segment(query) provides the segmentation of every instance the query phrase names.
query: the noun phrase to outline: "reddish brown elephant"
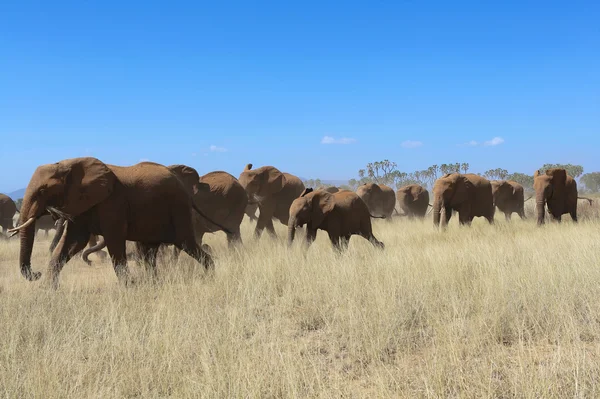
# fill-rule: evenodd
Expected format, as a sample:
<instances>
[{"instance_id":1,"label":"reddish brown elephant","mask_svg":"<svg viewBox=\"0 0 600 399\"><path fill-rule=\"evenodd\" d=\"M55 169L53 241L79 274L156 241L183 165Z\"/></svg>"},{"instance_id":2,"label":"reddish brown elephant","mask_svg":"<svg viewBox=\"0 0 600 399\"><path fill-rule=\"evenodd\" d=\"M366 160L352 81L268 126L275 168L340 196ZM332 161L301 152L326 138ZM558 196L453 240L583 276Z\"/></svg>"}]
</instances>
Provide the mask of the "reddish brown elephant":
<instances>
[{"instance_id":1,"label":"reddish brown elephant","mask_svg":"<svg viewBox=\"0 0 600 399\"><path fill-rule=\"evenodd\" d=\"M505 214L505 219L510 222L512 213L517 213L521 219L526 219L524 209L524 189L522 185L514 181L498 180L490 181L492 188L492 192L495 206L502 212Z\"/></svg>"},{"instance_id":2,"label":"reddish brown elephant","mask_svg":"<svg viewBox=\"0 0 600 399\"><path fill-rule=\"evenodd\" d=\"M3 230L4 235L8 230L13 228L13 216L17 213L17 209L14 201L8 196L4 194L0 194L0 226Z\"/></svg>"},{"instance_id":3,"label":"reddish brown elephant","mask_svg":"<svg viewBox=\"0 0 600 399\"><path fill-rule=\"evenodd\" d=\"M340 250L346 249L351 235L360 235L379 248L384 248L384 244L373 235L370 213L366 205L356 193L348 190L342 190L332 194L323 190L314 191L309 188L302 193L300 197L294 200L290 208L290 217L288 227L288 244L292 243L295 237L296 228L306 225L306 242L309 247L316 237L318 229L327 231L330 239L335 249Z\"/></svg>"},{"instance_id":4,"label":"reddish brown elephant","mask_svg":"<svg viewBox=\"0 0 600 399\"><path fill-rule=\"evenodd\" d=\"M395 208L396 198L394 191L391 187L382 184L366 183L366 184L359 186L355 193L365 202L371 215L379 217L383 217L390 221Z\"/></svg>"},{"instance_id":5,"label":"reddish brown elephant","mask_svg":"<svg viewBox=\"0 0 600 399\"><path fill-rule=\"evenodd\" d=\"M445 214L441 224L444 228L451 219L453 209L458 212L460 224L470 225L474 217L480 216L486 218L490 224L493 224L495 209L493 198L491 185L488 180L478 175L472 174L465 174L454 173L444 175L435 182L433 189L434 202L433 205L433 217L435 226L439 226L442 210Z\"/></svg>"},{"instance_id":6,"label":"reddish brown elephant","mask_svg":"<svg viewBox=\"0 0 600 399\"><path fill-rule=\"evenodd\" d=\"M424 218L427 212L429 205L429 193L427 189L417 184L403 186L396 191L396 199L399 206L406 216L410 218Z\"/></svg>"},{"instance_id":7,"label":"reddish brown elephant","mask_svg":"<svg viewBox=\"0 0 600 399\"><path fill-rule=\"evenodd\" d=\"M31 256L35 235L35 221L48 210L56 216L66 219L64 232L51 258L48 268L49 278L55 288L58 283L59 274L65 264L86 246L92 233L104 236L117 276L122 282L129 281L125 246L126 240L137 241L146 265L155 276L156 270L156 254L161 243L174 244L208 268L213 266L213 259L196 244L192 222L192 211L201 212L192 200L182 182L164 166L149 162L144 162L128 167L107 165L94 157L69 159L37 167L27 187L21 208L20 225L12 231L20 233L20 269L24 277L31 281L39 279L41 273L31 271Z\"/></svg>"},{"instance_id":8,"label":"reddish brown elephant","mask_svg":"<svg viewBox=\"0 0 600 399\"><path fill-rule=\"evenodd\" d=\"M297 177L288 173L284 173L272 166L264 166L256 169L252 169L252 164L248 164L239 177L239 181L246 191L248 197L249 203L258 203L259 215L255 231L255 236L259 238L265 227L272 237L277 237L273 225L273 219L277 219L283 224L287 226L289 215L289 209L292 202L301 195L305 188L301 180Z\"/></svg>"}]
</instances>

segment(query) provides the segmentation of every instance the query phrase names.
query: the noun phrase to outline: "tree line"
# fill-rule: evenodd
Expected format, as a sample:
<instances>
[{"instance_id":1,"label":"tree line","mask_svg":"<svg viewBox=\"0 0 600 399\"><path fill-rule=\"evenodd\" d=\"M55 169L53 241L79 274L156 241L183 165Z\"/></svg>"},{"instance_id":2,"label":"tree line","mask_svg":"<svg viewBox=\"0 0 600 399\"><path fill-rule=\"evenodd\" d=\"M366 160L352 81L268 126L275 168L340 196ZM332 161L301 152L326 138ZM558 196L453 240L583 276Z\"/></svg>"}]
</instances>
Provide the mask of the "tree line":
<instances>
[{"instance_id":1,"label":"tree line","mask_svg":"<svg viewBox=\"0 0 600 399\"><path fill-rule=\"evenodd\" d=\"M339 187L345 189L355 190L361 185L367 183L384 184L397 189L408 184L418 184L431 189L438 178L449 173L468 173L470 169L470 163L456 163L433 165L426 169L409 172L405 172L398 169L397 163L387 160L368 163L365 168L359 170L357 178L350 179L347 184ZM579 180L579 190L594 193L600 192L600 172L583 173L584 169L581 165L563 164L551 164L547 163L538 169L542 173L551 168L564 168L571 177ZM488 170L480 174L490 180L512 180L518 182L528 191L533 191L534 176L520 172L511 172L502 168ZM311 179L304 182L307 187L320 187L324 185L321 179Z\"/></svg>"}]
</instances>

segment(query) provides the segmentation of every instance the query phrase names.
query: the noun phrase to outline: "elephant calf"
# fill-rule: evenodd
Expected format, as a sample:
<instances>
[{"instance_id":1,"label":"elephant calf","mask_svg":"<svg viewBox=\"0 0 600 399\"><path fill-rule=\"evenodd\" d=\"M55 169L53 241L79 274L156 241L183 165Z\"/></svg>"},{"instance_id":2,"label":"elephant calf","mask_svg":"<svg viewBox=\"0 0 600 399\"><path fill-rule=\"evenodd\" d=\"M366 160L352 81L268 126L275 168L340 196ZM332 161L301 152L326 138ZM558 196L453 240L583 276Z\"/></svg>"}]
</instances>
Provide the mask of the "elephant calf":
<instances>
[{"instance_id":1,"label":"elephant calf","mask_svg":"<svg viewBox=\"0 0 600 399\"><path fill-rule=\"evenodd\" d=\"M294 200L290 208L290 217L288 225L288 241L290 245L294 240L296 228L307 224L306 235L307 245L310 246L316 237L317 229L326 230L335 249L341 250L346 248L351 235L359 235L370 241L374 246L383 249L385 245L372 234L371 216L365 203L356 193L346 190L332 194L323 190L314 191L309 188L304 190L300 197Z\"/></svg>"}]
</instances>

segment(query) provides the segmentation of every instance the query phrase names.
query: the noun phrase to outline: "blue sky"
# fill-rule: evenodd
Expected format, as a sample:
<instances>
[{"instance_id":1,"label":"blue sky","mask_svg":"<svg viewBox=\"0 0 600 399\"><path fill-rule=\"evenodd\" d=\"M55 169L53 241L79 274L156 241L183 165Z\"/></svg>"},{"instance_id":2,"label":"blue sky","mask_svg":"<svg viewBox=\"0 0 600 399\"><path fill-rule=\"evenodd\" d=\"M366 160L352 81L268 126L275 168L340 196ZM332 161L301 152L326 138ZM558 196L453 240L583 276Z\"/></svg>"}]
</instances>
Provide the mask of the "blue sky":
<instances>
[{"instance_id":1,"label":"blue sky","mask_svg":"<svg viewBox=\"0 0 600 399\"><path fill-rule=\"evenodd\" d=\"M0 157L9 170L0 176L0 190L11 191L25 186L37 165L79 156L94 156L108 163L127 165L146 159L165 164L185 163L202 173L223 169L237 176L248 161L258 166L268 164L307 178L351 179L366 163L388 158L408 172L436 163L469 162L476 172L498 167L529 173L544 163L581 163L587 171L600 170L600 2L594 1L448 2L444 1L300 2L127 2L107 0L102 2L26 1L4 2L0 8Z\"/></svg>"}]
</instances>

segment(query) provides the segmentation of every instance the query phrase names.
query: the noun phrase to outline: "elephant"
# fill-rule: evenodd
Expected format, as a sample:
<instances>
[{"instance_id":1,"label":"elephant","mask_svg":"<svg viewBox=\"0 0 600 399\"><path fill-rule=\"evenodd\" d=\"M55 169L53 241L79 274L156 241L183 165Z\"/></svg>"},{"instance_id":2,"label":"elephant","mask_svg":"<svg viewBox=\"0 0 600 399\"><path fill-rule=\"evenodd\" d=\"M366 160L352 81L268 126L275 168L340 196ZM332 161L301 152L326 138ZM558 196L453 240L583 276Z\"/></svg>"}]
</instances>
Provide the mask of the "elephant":
<instances>
[{"instance_id":1,"label":"elephant","mask_svg":"<svg viewBox=\"0 0 600 399\"><path fill-rule=\"evenodd\" d=\"M396 199L399 204L400 208L404 213L404 214L410 218L418 218L422 219L425 217L429 204L429 193L427 189L417 184L411 184L399 188L396 193Z\"/></svg>"},{"instance_id":2,"label":"elephant","mask_svg":"<svg viewBox=\"0 0 600 399\"><path fill-rule=\"evenodd\" d=\"M277 219L284 225L288 224L290 206L294 199L298 198L305 188L301 180L297 177L288 173L284 173L272 166L264 166L256 169L252 169L252 164L248 164L242 173L240 174L239 181L246 191L250 205L257 202L259 210L259 215L254 235L258 239L265 228L272 237L276 237L276 233L273 225L273 218Z\"/></svg>"},{"instance_id":3,"label":"elephant","mask_svg":"<svg viewBox=\"0 0 600 399\"><path fill-rule=\"evenodd\" d=\"M440 225L440 221L441 211L444 210L445 214L441 223L443 229L451 219L453 209L459 213L459 221L461 225L470 225L474 217L479 216L485 217L491 225L494 223L494 218L495 208L493 198L491 185L488 180L478 175L470 174L451 173L443 176L434 182L433 193L434 198L433 211L433 220L436 227Z\"/></svg>"},{"instance_id":4,"label":"elephant","mask_svg":"<svg viewBox=\"0 0 600 399\"><path fill-rule=\"evenodd\" d=\"M258 219L256 216L256 212L258 209L258 204L256 203L249 204L246 206L245 213L250 219L250 221L257 221Z\"/></svg>"},{"instance_id":5,"label":"elephant","mask_svg":"<svg viewBox=\"0 0 600 399\"><path fill-rule=\"evenodd\" d=\"M333 193L339 192L340 190L339 188L335 186L331 186L327 187L328 186L323 186L318 189L334 194Z\"/></svg>"},{"instance_id":6,"label":"elephant","mask_svg":"<svg viewBox=\"0 0 600 399\"><path fill-rule=\"evenodd\" d=\"M82 257L85 262L89 265L91 264L87 257L90 253L99 251L97 255L102 259L105 259L107 255L104 251L99 250L103 248L97 248L99 236L91 233L87 244L88 248L83 252ZM63 235L66 224L64 218L60 218L53 223L56 230L56 232L52 241L50 245L49 250L51 255L58 244ZM43 215L38 221L44 217ZM37 221L36 223L36 229L37 227Z\"/></svg>"},{"instance_id":7,"label":"elephant","mask_svg":"<svg viewBox=\"0 0 600 399\"><path fill-rule=\"evenodd\" d=\"M226 172L220 171L211 172L194 181L197 172L193 168L183 165L172 165L167 168L182 180L192 196L197 206L201 203L203 211L222 226L226 227L231 232L226 235L230 247L237 243L241 243L240 226L242 222L248 202L248 197L244 188L235 177ZM203 234L221 231L221 228L211 223L207 223L205 219L196 214L194 218L194 228L198 244L202 244ZM194 185L198 191L193 192Z\"/></svg>"},{"instance_id":8,"label":"elephant","mask_svg":"<svg viewBox=\"0 0 600 399\"><path fill-rule=\"evenodd\" d=\"M164 166L150 162L143 162L132 166L124 167L106 164L96 158L84 157L63 160L53 164L40 165L35 171L26 189L22 205L19 225L10 232L20 234L20 267L22 275L29 281L39 280L41 272L32 272L31 256L35 235L35 221L47 211L56 217L65 219L64 231L48 265L49 282L57 289L59 274L65 264L86 246L91 234L103 235L117 276L121 282L127 284L131 281L128 272L125 246L126 240L138 242L147 268L156 278L156 254L161 243L173 244L183 250L208 269L212 269L214 265L212 257L200 248L195 241L192 219L193 209L208 219L193 202L182 182Z\"/></svg>"},{"instance_id":9,"label":"elephant","mask_svg":"<svg viewBox=\"0 0 600 399\"><path fill-rule=\"evenodd\" d=\"M563 214L570 214L573 221L577 223L577 204L578 194L576 181L570 176L568 176L565 169L557 168L547 169L544 174L537 170L534 174L534 187L536 199L537 217L537 224L541 225L545 223L545 206L547 203L549 215L559 223Z\"/></svg>"},{"instance_id":10,"label":"elephant","mask_svg":"<svg viewBox=\"0 0 600 399\"><path fill-rule=\"evenodd\" d=\"M396 197L393 189L388 186L381 184L367 183L358 187L356 191L357 195L364 201L367 206L370 213L375 216L383 217L389 221L390 221L395 208L396 201Z\"/></svg>"},{"instance_id":11,"label":"elephant","mask_svg":"<svg viewBox=\"0 0 600 399\"><path fill-rule=\"evenodd\" d=\"M524 221L526 218L524 210L524 189L522 185L512 180L494 180L490 181L492 188L493 199L496 207L505 214L505 219L510 222L512 213L517 213Z\"/></svg>"},{"instance_id":12,"label":"elephant","mask_svg":"<svg viewBox=\"0 0 600 399\"><path fill-rule=\"evenodd\" d=\"M56 229L56 225L55 224L59 221L55 221L53 217L48 213L43 215L36 220L35 226L35 230L36 234L37 234L39 230L43 230L45 233L45 237L48 237L49 233L49 230Z\"/></svg>"},{"instance_id":13,"label":"elephant","mask_svg":"<svg viewBox=\"0 0 600 399\"><path fill-rule=\"evenodd\" d=\"M13 228L13 219L14 215L18 212L15 202L8 196L4 194L0 194L0 226L3 230L2 236L7 233L8 230Z\"/></svg>"},{"instance_id":14,"label":"elephant","mask_svg":"<svg viewBox=\"0 0 600 399\"><path fill-rule=\"evenodd\" d=\"M290 216L288 226L288 244L292 244L295 237L296 228L306 225L306 245L310 246L316 237L318 229L327 231L334 248L339 251L346 250L351 235L360 235L372 243L375 247L383 249L385 245L373 235L371 220L372 216L363 200L354 192L347 190L342 190L332 194L324 190L315 190L307 187L300 197L294 200L290 207Z\"/></svg>"}]
</instances>

